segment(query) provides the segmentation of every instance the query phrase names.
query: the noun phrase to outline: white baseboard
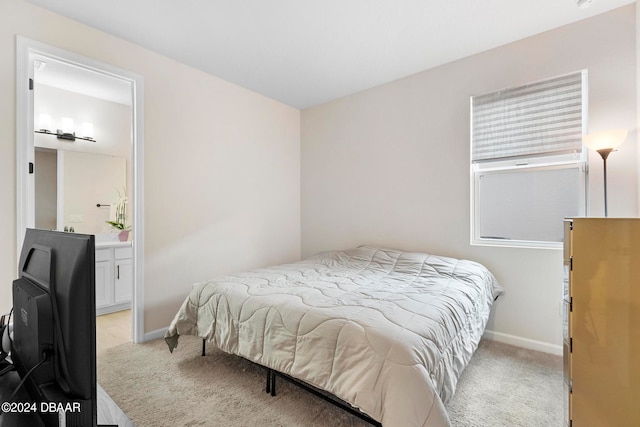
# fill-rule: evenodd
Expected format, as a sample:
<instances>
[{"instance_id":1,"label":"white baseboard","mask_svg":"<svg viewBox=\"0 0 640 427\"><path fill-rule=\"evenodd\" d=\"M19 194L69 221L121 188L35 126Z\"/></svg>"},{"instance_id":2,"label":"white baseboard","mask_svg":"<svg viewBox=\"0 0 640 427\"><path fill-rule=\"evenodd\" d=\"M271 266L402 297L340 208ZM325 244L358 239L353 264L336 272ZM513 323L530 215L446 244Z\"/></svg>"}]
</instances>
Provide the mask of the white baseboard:
<instances>
[{"instance_id":1,"label":"white baseboard","mask_svg":"<svg viewBox=\"0 0 640 427\"><path fill-rule=\"evenodd\" d=\"M489 330L485 330L483 337L484 338L507 344L532 350L561 356L563 353L563 348L562 346L515 336Z\"/></svg>"},{"instance_id":2,"label":"white baseboard","mask_svg":"<svg viewBox=\"0 0 640 427\"><path fill-rule=\"evenodd\" d=\"M154 340L163 338L169 327L165 327L157 330L146 333L143 336L143 342L146 342Z\"/></svg>"}]
</instances>

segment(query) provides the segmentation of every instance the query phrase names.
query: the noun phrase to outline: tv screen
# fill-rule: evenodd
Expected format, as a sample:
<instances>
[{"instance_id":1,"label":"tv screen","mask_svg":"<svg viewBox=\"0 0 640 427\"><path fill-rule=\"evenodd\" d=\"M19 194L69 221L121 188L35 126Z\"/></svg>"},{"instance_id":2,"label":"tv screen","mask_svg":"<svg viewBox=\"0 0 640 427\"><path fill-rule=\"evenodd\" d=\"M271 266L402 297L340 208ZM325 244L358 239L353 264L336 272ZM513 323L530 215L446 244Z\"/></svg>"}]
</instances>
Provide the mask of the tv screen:
<instances>
[{"instance_id":1,"label":"tv screen","mask_svg":"<svg viewBox=\"0 0 640 427\"><path fill-rule=\"evenodd\" d=\"M95 236L62 232L27 229L19 261L19 278L13 282L13 309L14 321L11 354L16 370L23 381L30 397L37 405L39 416L45 426L92 427L97 426L96 395L95 310Z\"/></svg>"}]
</instances>

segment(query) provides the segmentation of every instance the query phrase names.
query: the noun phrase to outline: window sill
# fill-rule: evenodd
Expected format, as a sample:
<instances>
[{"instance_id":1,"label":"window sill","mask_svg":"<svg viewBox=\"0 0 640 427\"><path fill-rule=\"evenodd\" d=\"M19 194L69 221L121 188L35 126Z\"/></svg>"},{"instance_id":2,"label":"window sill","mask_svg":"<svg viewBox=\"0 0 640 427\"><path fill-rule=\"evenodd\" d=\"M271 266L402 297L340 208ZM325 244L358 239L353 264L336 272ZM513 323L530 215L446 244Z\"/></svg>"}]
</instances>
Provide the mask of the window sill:
<instances>
[{"instance_id":1,"label":"window sill","mask_svg":"<svg viewBox=\"0 0 640 427\"><path fill-rule=\"evenodd\" d=\"M550 249L561 250L563 247L563 242L549 242L527 241L504 239L472 239L471 244L473 246L500 247L535 249Z\"/></svg>"}]
</instances>

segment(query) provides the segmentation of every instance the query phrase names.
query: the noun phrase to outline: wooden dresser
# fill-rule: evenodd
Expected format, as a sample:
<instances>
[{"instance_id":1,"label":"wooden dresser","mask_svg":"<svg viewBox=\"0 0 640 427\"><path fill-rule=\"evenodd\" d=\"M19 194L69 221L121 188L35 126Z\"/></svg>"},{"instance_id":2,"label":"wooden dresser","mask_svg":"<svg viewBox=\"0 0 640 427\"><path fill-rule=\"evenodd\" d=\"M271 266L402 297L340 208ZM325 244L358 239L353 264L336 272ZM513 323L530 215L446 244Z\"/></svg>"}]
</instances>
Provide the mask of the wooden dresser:
<instances>
[{"instance_id":1,"label":"wooden dresser","mask_svg":"<svg viewBox=\"0 0 640 427\"><path fill-rule=\"evenodd\" d=\"M563 302L565 414L564 425L574 427L640 427L640 219L604 218L575 218L565 221Z\"/></svg>"}]
</instances>

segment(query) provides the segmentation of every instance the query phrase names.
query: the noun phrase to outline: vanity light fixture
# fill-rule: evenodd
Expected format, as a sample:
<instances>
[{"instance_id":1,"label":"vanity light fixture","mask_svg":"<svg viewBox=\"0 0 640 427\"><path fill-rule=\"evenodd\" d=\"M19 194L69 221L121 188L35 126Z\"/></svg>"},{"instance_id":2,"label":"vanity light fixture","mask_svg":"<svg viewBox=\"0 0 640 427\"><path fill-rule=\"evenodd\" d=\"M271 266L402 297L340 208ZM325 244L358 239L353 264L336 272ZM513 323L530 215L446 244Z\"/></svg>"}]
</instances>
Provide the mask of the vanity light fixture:
<instances>
[{"instance_id":1,"label":"vanity light fixture","mask_svg":"<svg viewBox=\"0 0 640 427\"><path fill-rule=\"evenodd\" d=\"M93 123L87 122L83 122L82 129L82 136L77 136L73 130L74 127L72 118L62 118L61 124L61 128L54 132L51 131L52 123L51 116L47 114L40 114L39 119L39 130L36 130L35 133L54 135L59 139L71 141L78 139L92 142L96 142L93 136Z\"/></svg>"}]
</instances>

